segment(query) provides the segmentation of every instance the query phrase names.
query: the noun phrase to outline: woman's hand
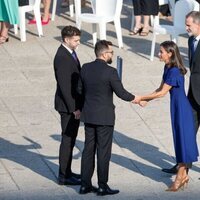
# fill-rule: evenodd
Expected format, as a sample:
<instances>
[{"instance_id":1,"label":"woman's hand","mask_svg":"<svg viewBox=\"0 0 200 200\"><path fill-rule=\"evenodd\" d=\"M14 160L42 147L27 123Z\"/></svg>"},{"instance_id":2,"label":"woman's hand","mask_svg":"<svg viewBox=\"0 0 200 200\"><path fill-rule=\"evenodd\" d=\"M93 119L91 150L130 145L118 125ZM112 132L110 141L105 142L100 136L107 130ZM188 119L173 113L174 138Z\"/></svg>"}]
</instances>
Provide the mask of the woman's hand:
<instances>
[{"instance_id":1,"label":"woman's hand","mask_svg":"<svg viewBox=\"0 0 200 200\"><path fill-rule=\"evenodd\" d=\"M140 101L139 104L141 107L145 107L146 106L148 102L146 101Z\"/></svg>"}]
</instances>

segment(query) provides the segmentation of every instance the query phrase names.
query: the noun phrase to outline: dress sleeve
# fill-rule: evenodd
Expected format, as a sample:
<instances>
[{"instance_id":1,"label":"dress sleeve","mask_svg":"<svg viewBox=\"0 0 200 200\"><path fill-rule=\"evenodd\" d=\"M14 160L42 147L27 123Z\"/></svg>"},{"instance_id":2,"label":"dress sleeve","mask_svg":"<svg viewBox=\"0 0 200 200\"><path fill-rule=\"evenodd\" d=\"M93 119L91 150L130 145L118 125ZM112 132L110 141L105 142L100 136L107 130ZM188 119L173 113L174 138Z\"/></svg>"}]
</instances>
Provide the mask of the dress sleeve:
<instances>
[{"instance_id":1,"label":"dress sleeve","mask_svg":"<svg viewBox=\"0 0 200 200\"><path fill-rule=\"evenodd\" d=\"M179 69L175 68L171 68L168 72L163 80L164 82L165 83L169 85L175 87L179 87L180 85L180 83L181 79L180 81L181 75Z\"/></svg>"}]
</instances>

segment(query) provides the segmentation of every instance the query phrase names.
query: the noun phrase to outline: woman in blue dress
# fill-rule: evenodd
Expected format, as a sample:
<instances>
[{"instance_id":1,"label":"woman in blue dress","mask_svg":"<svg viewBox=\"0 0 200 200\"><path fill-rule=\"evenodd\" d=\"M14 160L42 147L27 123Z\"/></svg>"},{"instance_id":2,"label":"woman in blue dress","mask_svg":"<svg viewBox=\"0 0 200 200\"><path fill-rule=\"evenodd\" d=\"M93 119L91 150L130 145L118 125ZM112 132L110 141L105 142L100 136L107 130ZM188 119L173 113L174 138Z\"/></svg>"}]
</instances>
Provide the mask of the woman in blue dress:
<instances>
[{"instance_id":1,"label":"woman in blue dress","mask_svg":"<svg viewBox=\"0 0 200 200\"><path fill-rule=\"evenodd\" d=\"M147 103L146 102L151 100L165 96L170 91L170 102L171 120L173 136L174 145L176 160L178 164L178 172L176 176L175 180L171 186L166 191L177 191L188 183L189 179L187 172L187 166L190 166L191 163L198 160L198 151L194 126L194 121L191 106L186 96L184 88L184 76L187 71L183 64L177 45L171 41L164 41L160 46L159 56L160 60L165 63L162 83L158 89L151 94L143 96L138 97L139 100L134 103L138 103L143 106Z\"/></svg>"}]
</instances>

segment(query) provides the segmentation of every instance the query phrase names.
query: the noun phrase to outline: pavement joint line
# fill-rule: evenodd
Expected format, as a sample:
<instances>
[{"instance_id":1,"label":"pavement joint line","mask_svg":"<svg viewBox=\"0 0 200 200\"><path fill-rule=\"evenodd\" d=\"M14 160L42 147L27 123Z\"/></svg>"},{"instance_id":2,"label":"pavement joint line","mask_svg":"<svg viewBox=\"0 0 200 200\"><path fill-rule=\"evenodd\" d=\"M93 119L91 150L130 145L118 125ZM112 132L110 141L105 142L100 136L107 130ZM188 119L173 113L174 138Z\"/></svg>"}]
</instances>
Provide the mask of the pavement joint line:
<instances>
[{"instance_id":1,"label":"pavement joint line","mask_svg":"<svg viewBox=\"0 0 200 200\"><path fill-rule=\"evenodd\" d=\"M3 104L11 115L15 121L18 127L19 125L20 127L20 125L17 120L13 114L13 113L9 108L3 99L2 97L2 102Z\"/></svg>"},{"instance_id":2,"label":"pavement joint line","mask_svg":"<svg viewBox=\"0 0 200 200\"><path fill-rule=\"evenodd\" d=\"M20 189L20 188L16 181L14 179L12 175L11 174L2 160L1 158L0 161L0 162L7 173L7 175L8 173L10 177L13 182L17 188L19 191Z\"/></svg>"},{"instance_id":3,"label":"pavement joint line","mask_svg":"<svg viewBox=\"0 0 200 200\"><path fill-rule=\"evenodd\" d=\"M53 175L55 179L56 180L57 180L57 176L56 175L49 165L47 163L45 160L43 155L36 146L35 142L33 140L33 144L35 151L36 149L37 154L45 165L46 165L49 170ZM24 131L28 139L28 135L27 132L22 128L24 127L21 127Z\"/></svg>"},{"instance_id":4,"label":"pavement joint line","mask_svg":"<svg viewBox=\"0 0 200 200\"><path fill-rule=\"evenodd\" d=\"M134 162L132 159L127 157L128 159L132 164L138 171L139 173L140 171L141 175L145 176L145 175L138 167ZM115 137L114 135L113 138L115 142L120 148L123 153L123 154L127 155L125 150L123 150L125 149L121 147L120 144Z\"/></svg>"},{"instance_id":5,"label":"pavement joint line","mask_svg":"<svg viewBox=\"0 0 200 200\"><path fill-rule=\"evenodd\" d=\"M138 113L137 114L143 122L145 126L149 129L150 132L152 137L155 137L156 141L164 148L167 153L169 157L173 158L174 162L175 160L171 155L170 157L171 154L159 139L156 134L152 134L154 133L150 126L148 124L142 117L136 109L134 109L134 106L131 106L131 110L132 109L136 112L134 113Z\"/></svg>"}]
</instances>

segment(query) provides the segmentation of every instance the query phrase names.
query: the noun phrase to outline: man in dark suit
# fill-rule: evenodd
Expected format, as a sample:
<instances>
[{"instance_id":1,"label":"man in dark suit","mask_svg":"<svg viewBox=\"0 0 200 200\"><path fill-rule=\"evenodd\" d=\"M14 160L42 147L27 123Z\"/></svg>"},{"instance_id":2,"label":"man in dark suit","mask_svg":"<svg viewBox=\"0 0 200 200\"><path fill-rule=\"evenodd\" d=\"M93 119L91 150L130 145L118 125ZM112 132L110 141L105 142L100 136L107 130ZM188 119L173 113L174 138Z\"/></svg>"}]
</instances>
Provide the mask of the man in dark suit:
<instances>
[{"instance_id":1,"label":"man in dark suit","mask_svg":"<svg viewBox=\"0 0 200 200\"><path fill-rule=\"evenodd\" d=\"M199 43L200 37L200 12L196 11L192 11L186 15L186 29L188 33L189 37L188 44L188 51L190 72L190 80L189 85L188 98L192 107L193 111L195 125L196 133L197 133L199 128L200 122L200 41ZM167 173L176 173L177 171L177 166L179 165L176 165L169 169L163 169L161 170Z\"/></svg>"},{"instance_id":2,"label":"man in dark suit","mask_svg":"<svg viewBox=\"0 0 200 200\"><path fill-rule=\"evenodd\" d=\"M79 86L79 92L83 91L84 95L84 103L82 111L81 118L85 125L85 144L82 156L81 165L81 179L82 181L80 189L80 194L85 194L91 192L96 192L99 196L116 194L120 190L112 190L107 184L108 180L109 164L110 159L115 117L113 101L113 92L122 99L126 101L130 101L134 100L135 96L125 90L118 76L116 69L109 66L112 62L113 52L112 47L112 43L105 40L101 40L95 44L95 48L96 60L92 62L84 64L81 71L81 80ZM97 149L97 167L98 183L99 187L98 189L92 186L92 182L91 181L93 174L95 166L95 153Z\"/></svg>"},{"instance_id":3,"label":"man in dark suit","mask_svg":"<svg viewBox=\"0 0 200 200\"><path fill-rule=\"evenodd\" d=\"M81 96L77 92L77 86L79 78L80 64L76 54L75 50L80 43L80 37L81 33L80 30L75 27L69 26L65 26L61 32L63 42L58 49L54 59L54 66L55 76L57 83L57 87L55 97L55 108L59 113L61 117L62 138L61 141L59 153L59 168L58 183L61 185L80 185L80 174L76 174L72 172L71 168L73 149L75 145L75 141L77 136L80 120Z\"/></svg>"}]
</instances>

